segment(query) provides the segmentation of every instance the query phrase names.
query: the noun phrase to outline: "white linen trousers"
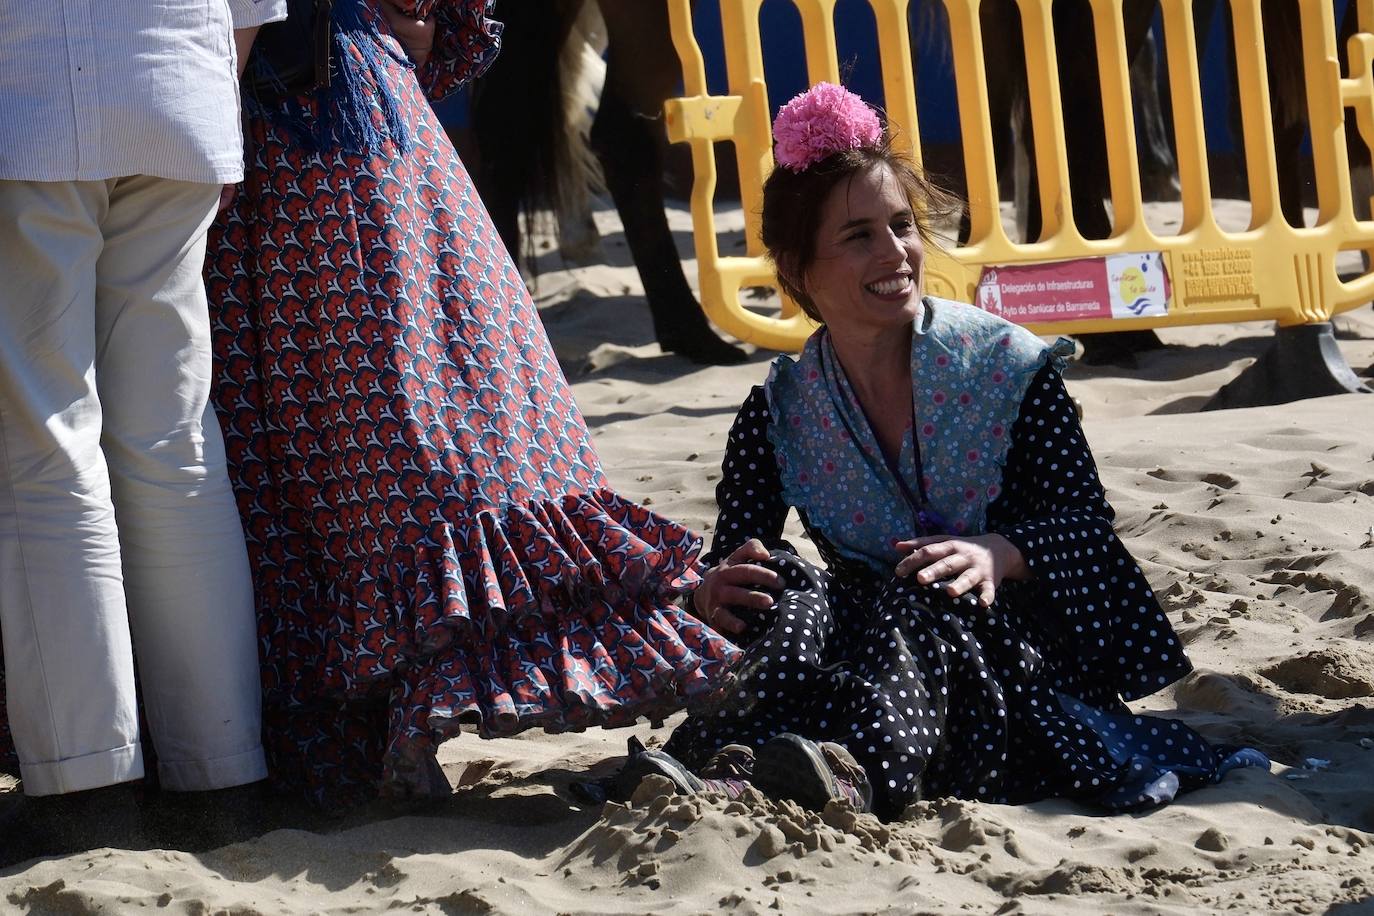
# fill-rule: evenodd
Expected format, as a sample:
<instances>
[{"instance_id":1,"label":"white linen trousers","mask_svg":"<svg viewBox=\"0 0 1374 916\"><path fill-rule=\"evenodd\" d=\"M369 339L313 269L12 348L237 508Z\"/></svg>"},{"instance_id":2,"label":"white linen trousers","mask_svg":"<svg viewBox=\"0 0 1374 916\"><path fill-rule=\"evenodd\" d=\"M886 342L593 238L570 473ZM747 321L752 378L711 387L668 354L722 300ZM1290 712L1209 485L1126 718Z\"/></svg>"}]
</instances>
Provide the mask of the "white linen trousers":
<instances>
[{"instance_id":1,"label":"white linen trousers","mask_svg":"<svg viewBox=\"0 0 1374 916\"><path fill-rule=\"evenodd\" d=\"M94 181L0 181L0 611L10 720L27 795L66 793L136 779L143 774L135 693L134 660L162 784L171 790L203 790L245 784L267 775L260 737L260 693L252 591L240 522L228 483L221 434L207 404L212 371L208 316L202 274L206 236L221 186L136 176Z\"/></svg>"}]
</instances>

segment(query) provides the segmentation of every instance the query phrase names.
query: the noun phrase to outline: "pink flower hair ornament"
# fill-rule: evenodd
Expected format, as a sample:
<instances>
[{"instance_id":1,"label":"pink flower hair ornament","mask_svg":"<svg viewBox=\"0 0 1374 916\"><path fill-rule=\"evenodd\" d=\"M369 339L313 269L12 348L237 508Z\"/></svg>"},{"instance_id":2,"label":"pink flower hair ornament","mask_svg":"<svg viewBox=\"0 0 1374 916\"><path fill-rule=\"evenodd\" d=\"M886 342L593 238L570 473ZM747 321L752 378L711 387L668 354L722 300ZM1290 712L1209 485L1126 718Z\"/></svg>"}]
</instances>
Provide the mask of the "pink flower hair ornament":
<instances>
[{"instance_id":1,"label":"pink flower hair ornament","mask_svg":"<svg viewBox=\"0 0 1374 916\"><path fill-rule=\"evenodd\" d=\"M801 172L839 151L877 145L882 140L882 127L877 113L857 95L838 85L822 82L793 98L781 108L773 124L774 152L777 163L794 172Z\"/></svg>"}]
</instances>

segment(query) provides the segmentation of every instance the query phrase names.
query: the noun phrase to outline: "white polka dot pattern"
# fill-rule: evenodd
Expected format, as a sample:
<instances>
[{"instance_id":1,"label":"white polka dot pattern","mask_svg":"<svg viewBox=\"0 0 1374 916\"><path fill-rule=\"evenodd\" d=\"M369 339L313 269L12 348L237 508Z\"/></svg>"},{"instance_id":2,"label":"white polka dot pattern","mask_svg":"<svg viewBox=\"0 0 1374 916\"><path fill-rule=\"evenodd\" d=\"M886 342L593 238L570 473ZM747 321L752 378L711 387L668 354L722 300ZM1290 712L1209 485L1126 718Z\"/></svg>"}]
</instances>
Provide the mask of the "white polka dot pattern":
<instances>
[{"instance_id":1,"label":"white polka dot pattern","mask_svg":"<svg viewBox=\"0 0 1374 916\"><path fill-rule=\"evenodd\" d=\"M1018 545L1034 574L1032 581L1002 584L994 607L985 610L910 579L885 578L860 561L843 558L803 514L802 522L820 550L825 570L798 557L780 538L788 511L766 429L772 420L762 387L752 391L732 426L717 495L720 509L709 564L754 536L773 548L770 563L785 579L773 611L756 615L742 640L750 647L738 684L718 709L691 717L675 731L666 749L694 767L726 743L758 745L784 730L844 745L862 763L875 789L875 812L892 818L922 792L1012 802L1055 796L1091 799L1111 809L1161 804L1179 790L1209 780L1236 763L1179 722L1131 714L1120 700L1147 694L1187 673L1190 663L1141 573L1111 528L1112 513L1061 377L1048 365L1033 378L1016 422L1000 495L988 509L987 527Z\"/></svg>"}]
</instances>

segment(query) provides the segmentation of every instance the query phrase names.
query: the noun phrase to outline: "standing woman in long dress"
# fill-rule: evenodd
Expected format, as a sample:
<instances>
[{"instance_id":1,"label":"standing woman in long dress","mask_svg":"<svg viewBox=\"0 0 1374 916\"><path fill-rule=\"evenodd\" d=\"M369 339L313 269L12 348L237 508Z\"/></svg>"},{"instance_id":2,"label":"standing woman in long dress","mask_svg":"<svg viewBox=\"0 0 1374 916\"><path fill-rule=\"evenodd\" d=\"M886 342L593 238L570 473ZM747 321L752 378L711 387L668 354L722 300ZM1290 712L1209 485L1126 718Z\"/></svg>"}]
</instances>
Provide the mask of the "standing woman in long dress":
<instances>
[{"instance_id":1,"label":"standing woman in long dress","mask_svg":"<svg viewBox=\"0 0 1374 916\"><path fill-rule=\"evenodd\" d=\"M219 377L214 400L224 430L231 474L244 522L257 593L269 762L276 781L332 806L386 792L409 794L448 790L433 750L468 721L489 737L533 728L573 729L662 715L709 691L739 652L731 643L671 605L680 590L696 582L697 535L611 492L525 287L428 104L479 74L498 51L500 29L484 0L335 0L330 86L272 104L248 102L248 178L212 231L206 272Z\"/></svg>"}]
</instances>

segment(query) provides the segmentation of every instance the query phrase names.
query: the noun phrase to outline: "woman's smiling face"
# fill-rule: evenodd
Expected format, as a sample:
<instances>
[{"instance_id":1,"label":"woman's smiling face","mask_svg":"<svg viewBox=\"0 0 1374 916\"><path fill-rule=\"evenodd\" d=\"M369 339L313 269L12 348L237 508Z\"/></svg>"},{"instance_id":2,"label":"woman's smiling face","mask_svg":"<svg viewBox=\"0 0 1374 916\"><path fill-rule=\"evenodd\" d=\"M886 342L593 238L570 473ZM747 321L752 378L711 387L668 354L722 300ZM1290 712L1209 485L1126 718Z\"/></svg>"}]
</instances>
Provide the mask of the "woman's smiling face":
<instances>
[{"instance_id":1,"label":"woman's smiling face","mask_svg":"<svg viewBox=\"0 0 1374 916\"><path fill-rule=\"evenodd\" d=\"M908 326L919 315L925 253L911 205L902 185L887 165L879 165L857 174L833 188L824 202L815 245L815 258L804 276L804 288L831 330L888 330Z\"/></svg>"}]
</instances>

